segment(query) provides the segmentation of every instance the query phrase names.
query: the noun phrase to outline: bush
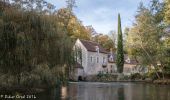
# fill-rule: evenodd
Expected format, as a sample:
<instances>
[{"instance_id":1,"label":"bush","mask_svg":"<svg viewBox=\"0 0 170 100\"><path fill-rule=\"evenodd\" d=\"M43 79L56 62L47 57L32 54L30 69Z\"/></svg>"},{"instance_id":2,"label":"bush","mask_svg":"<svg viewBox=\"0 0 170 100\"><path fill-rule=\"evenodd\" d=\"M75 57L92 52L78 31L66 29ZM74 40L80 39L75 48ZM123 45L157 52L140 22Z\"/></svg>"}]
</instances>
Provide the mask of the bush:
<instances>
[{"instance_id":1,"label":"bush","mask_svg":"<svg viewBox=\"0 0 170 100\"><path fill-rule=\"evenodd\" d=\"M101 73L100 71L97 75L97 77L101 78L103 75L102 71Z\"/></svg>"},{"instance_id":2,"label":"bush","mask_svg":"<svg viewBox=\"0 0 170 100\"><path fill-rule=\"evenodd\" d=\"M0 80L0 86L3 87L7 87L16 86L18 85L22 87L22 86L30 88L37 87L37 88L40 87L45 88L49 87L54 86L57 84L57 78L53 72L55 70L50 69L47 64L43 64L35 66L35 68L30 72L22 72L20 76L20 81L19 85L17 82L18 82L15 76L9 73L5 74L1 73Z\"/></svg>"},{"instance_id":3,"label":"bush","mask_svg":"<svg viewBox=\"0 0 170 100\"><path fill-rule=\"evenodd\" d=\"M42 65L38 65L29 73L25 73L25 75L23 75L22 80L21 84L22 83L24 85L34 87L43 86L43 87L45 86L46 87L55 85L55 81L54 77L51 72L51 71L48 66L47 64L40 64Z\"/></svg>"},{"instance_id":4,"label":"bush","mask_svg":"<svg viewBox=\"0 0 170 100\"><path fill-rule=\"evenodd\" d=\"M142 75L139 73L133 73L135 74L131 74L130 78L132 79L130 80L142 79Z\"/></svg>"},{"instance_id":5,"label":"bush","mask_svg":"<svg viewBox=\"0 0 170 100\"><path fill-rule=\"evenodd\" d=\"M0 79L0 86L9 87L10 87L15 84L16 84L16 82L15 77L11 75L8 73L6 74L1 74Z\"/></svg>"},{"instance_id":6,"label":"bush","mask_svg":"<svg viewBox=\"0 0 170 100\"><path fill-rule=\"evenodd\" d=\"M123 78L123 80L129 80L130 78L130 76L125 75Z\"/></svg>"},{"instance_id":7,"label":"bush","mask_svg":"<svg viewBox=\"0 0 170 100\"><path fill-rule=\"evenodd\" d=\"M152 79L153 80L159 79L158 78L156 74L157 73L153 71L149 73L148 72L148 77ZM158 73L161 78L162 76L162 75L159 71Z\"/></svg>"},{"instance_id":8,"label":"bush","mask_svg":"<svg viewBox=\"0 0 170 100\"><path fill-rule=\"evenodd\" d=\"M117 79L117 75L114 75L107 73L106 74L99 72L96 77L95 81L107 82L108 81L115 81Z\"/></svg>"}]
</instances>

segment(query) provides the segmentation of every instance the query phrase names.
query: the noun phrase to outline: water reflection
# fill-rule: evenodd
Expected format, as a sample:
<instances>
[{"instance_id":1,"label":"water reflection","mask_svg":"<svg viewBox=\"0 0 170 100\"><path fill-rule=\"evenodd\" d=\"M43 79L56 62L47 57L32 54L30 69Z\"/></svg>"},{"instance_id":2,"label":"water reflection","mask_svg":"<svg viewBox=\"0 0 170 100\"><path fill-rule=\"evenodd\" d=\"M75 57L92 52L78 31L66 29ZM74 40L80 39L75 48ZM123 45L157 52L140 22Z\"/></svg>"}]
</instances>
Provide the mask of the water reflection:
<instances>
[{"instance_id":1,"label":"water reflection","mask_svg":"<svg viewBox=\"0 0 170 100\"><path fill-rule=\"evenodd\" d=\"M170 96L170 86L161 85L157 85L138 83L97 83L84 82L76 83L78 82L73 82L69 84L68 87L63 87L56 89L52 90L52 92L48 92L40 95L40 99L38 100L169 100Z\"/></svg>"},{"instance_id":2,"label":"water reflection","mask_svg":"<svg viewBox=\"0 0 170 100\"><path fill-rule=\"evenodd\" d=\"M61 87L61 99L66 99L68 95L67 92L68 91L66 86L62 86L64 87Z\"/></svg>"},{"instance_id":3,"label":"water reflection","mask_svg":"<svg viewBox=\"0 0 170 100\"><path fill-rule=\"evenodd\" d=\"M139 83L70 83L69 88L69 100L170 100L167 98L170 98L170 86L160 85L147 84Z\"/></svg>"},{"instance_id":4,"label":"water reflection","mask_svg":"<svg viewBox=\"0 0 170 100\"><path fill-rule=\"evenodd\" d=\"M124 89L125 88L122 87L118 88L118 92L117 90L118 94L118 100L124 100Z\"/></svg>"}]
</instances>

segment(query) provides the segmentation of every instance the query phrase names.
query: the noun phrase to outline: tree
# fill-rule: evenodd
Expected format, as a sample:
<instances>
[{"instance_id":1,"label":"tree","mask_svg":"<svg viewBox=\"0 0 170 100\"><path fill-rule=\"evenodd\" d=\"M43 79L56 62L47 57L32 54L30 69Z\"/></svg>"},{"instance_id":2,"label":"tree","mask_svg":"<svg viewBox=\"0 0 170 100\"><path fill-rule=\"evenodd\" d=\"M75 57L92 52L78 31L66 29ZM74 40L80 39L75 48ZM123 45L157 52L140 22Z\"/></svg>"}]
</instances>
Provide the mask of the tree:
<instances>
[{"instance_id":1,"label":"tree","mask_svg":"<svg viewBox=\"0 0 170 100\"><path fill-rule=\"evenodd\" d=\"M66 8L61 8L63 9L59 9L56 14L56 15L58 19L58 24L60 24L61 28L62 29L66 29L67 33L68 36L73 39L77 39L77 38L89 40L91 35L90 34L88 30L86 28L81 22L72 12L70 14L70 11Z\"/></svg>"},{"instance_id":2,"label":"tree","mask_svg":"<svg viewBox=\"0 0 170 100\"><path fill-rule=\"evenodd\" d=\"M40 10L38 12L36 8L31 9L27 9L27 6L23 6L25 9L19 6L23 3L18 3L18 0L17 0L13 2L15 4L9 4L9 6L4 6L0 5L3 9L1 9L0 24L0 67L2 71L3 69L3 74L9 74L15 78L17 79L15 80L19 85L23 74L27 73L27 77L29 77L29 74L33 72L37 67L38 66L42 67L46 64L50 70L56 67L61 69L72 65L74 57L73 59L72 51L73 43L71 39L68 35L68 31L66 30L61 29L62 25L58 24L59 19L56 15L51 13L47 14ZM66 76L63 74L63 70L55 70L59 72L57 73L62 73L60 77ZM31 4L31 0L27 2ZM35 6L39 5L39 3L35 3L38 4L36 5ZM47 6L42 6L45 7Z\"/></svg>"},{"instance_id":3,"label":"tree","mask_svg":"<svg viewBox=\"0 0 170 100\"><path fill-rule=\"evenodd\" d=\"M168 24L170 24L170 0L165 0L165 22Z\"/></svg>"},{"instance_id":4,"label":"tree","mask_svg":"<svg viewBox=\"0 0 170 100\"><path fill-rule=\"evenodd\" d=\"M116 41L117 37L116 39L117 36L116 31L111 30L108 34L108 35L113 42L113 47L112 48L113 52L116 52L116 43L117 39Z\"/></svg>"},{"instance_id":5,"label":"tree","mask_svg":"<svg viewBox=\"0 0 170 100\"><path fill-rule=\"evenodd\" d=\"M87 31L90 33L91 37L92 37L98 34L95 29L94 29L92 25L88 25L90 26L86 26Z\"/></svg>"},{"instance_id":6,"label":"tree","mask_svg":"<svg viewBox=\"0 0 170 100\"><path fill-rule=\"evenodd\" d=\"M122 73L123 72L124 60L123 46L123 39L121 25L121 21L120 14L118 14L118 34L117 47L117 56L116 54L117 58L116 56L116 62L117 68L119 73Z\"/></svg>"},{"instance_id":7,"label":"tree","mask_svg":"<svg viewBox=\"0 0 170 100\"><path fill-rule=\"evenodd\" d=\"M165 7L165 3L164 2L160 2L160 0L152 0L151 3L151 4L148 9L150 10L155 20L155 23L163 24L161 22L163 21L164 17Z\"/></svg>"},{"instance_id":8,"label":"tree","mask_svg":"<svg viewBox=\"0 0 170 100\"><path fill-rule=\"evenodd\" d=\"M135 18L136 18L136 21L133 26L129 31L128 33L127 42L126 44L128 49L128 54L138 57L138 61L142 64L150 67L153 66L155 71L158 78L160 78L160 76L158 73L159 70L165 68L163 67L158 66L158 62L162 62L162 58L163 59L166 57L164 56L163 58L162 50L164 46L163 47L163 42L161 38L162 38L164 33L162 23L161 16L160 18L156 17L160 12L158 11L153 11L153 9L149 9L143 6L142 2L139 7L138 13ZM163 63L160 64L163 65Z\"/></svg>"},{"instance_id":9,"label":"tree","mask_svg":"<svg viewBox=\"0 0 170 100\"><path fill-rule=\"evenodd\" d=\"M108 35L98 34L99 35L94 35L96 36L92 37L92 40L98 43L108 51L110 51L111 47L113 49L115 49L114 46L115 43L113 41Z\"/></svg>"},{"instance_id":10,"label":"tree","mask_svg":"<svg viewBox=\"0 0 170 100\"><path fill-rule=\"evenodd\" d=\"M124 48L124 53L127 54L128 53L127 49L128 50L127 44L126 44L128 39L127 39L129 31L129 28L126 27L124 31L124 35L123 39L124 41L123 40Z\"/></svg>"},{"instance_id":11,"label":"tree","mask_svg":"<svg viewBox=\"0 0 170 100\"><path fill-rule=\"evenodd\" d=\"M164 37L163 44L164 48L163 46L163 57L162 61L165 66L164 65L165 69L164 71L169 74L170 74L170 0L164 0L164 9L165 7L164 12L165 10L164 15L164 21L166 25L165 31L166 30Z\"/></svg>"}]
</instances>

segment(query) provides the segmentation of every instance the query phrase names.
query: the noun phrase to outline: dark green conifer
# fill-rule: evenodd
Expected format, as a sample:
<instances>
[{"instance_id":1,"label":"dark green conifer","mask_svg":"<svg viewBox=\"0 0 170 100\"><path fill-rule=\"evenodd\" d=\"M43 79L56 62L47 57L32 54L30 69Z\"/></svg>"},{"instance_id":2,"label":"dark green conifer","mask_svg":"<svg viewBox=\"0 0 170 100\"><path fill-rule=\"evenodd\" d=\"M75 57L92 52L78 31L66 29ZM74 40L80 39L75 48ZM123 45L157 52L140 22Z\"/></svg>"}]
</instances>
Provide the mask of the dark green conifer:
<instances>
[{"instance_id":1,"label":"dark green conifer","mask_svg":"<svg viewBox=\"0 0 170 100\"><path fill-rule=\"evenodd\" d=\"M118 14L118 33L117 46L117 56L116 60L117 70L120 74L121 73L123 72L124 60L123 47L123 39L122 35L121 22L120 14Z\"/></svg>"}]
</instances>

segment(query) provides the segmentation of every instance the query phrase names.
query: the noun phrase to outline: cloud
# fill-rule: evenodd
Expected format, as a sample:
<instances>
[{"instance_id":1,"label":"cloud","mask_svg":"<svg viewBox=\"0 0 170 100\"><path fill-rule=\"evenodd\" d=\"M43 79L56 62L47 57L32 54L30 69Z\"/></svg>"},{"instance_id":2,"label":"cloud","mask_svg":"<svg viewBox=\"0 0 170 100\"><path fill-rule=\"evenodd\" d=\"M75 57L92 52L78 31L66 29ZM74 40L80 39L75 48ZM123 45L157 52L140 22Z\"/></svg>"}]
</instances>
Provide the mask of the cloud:
<instances>
[{"instance_id":1,"label":"cloud","mask_svg":"<svg viewBox=\"0 0 170 100\"><path fill-rule=\"evenodd\" d=\"M79 19L83 22L84 25L92 25L98 33L107 33L112 30L117 30L117 18L119 12L121 15L122 25L123 31L125 27L129 27L131 26L134 19L135 12L137 11L137 7L141 1L146 2L143 4L147 5L150 0L76 0L76 2L77 8L74 8L74 12L78 18ZM53 3L57 8L64 7L65 5L65 0L51 0Z\"/></svg>"}]
</instances>

